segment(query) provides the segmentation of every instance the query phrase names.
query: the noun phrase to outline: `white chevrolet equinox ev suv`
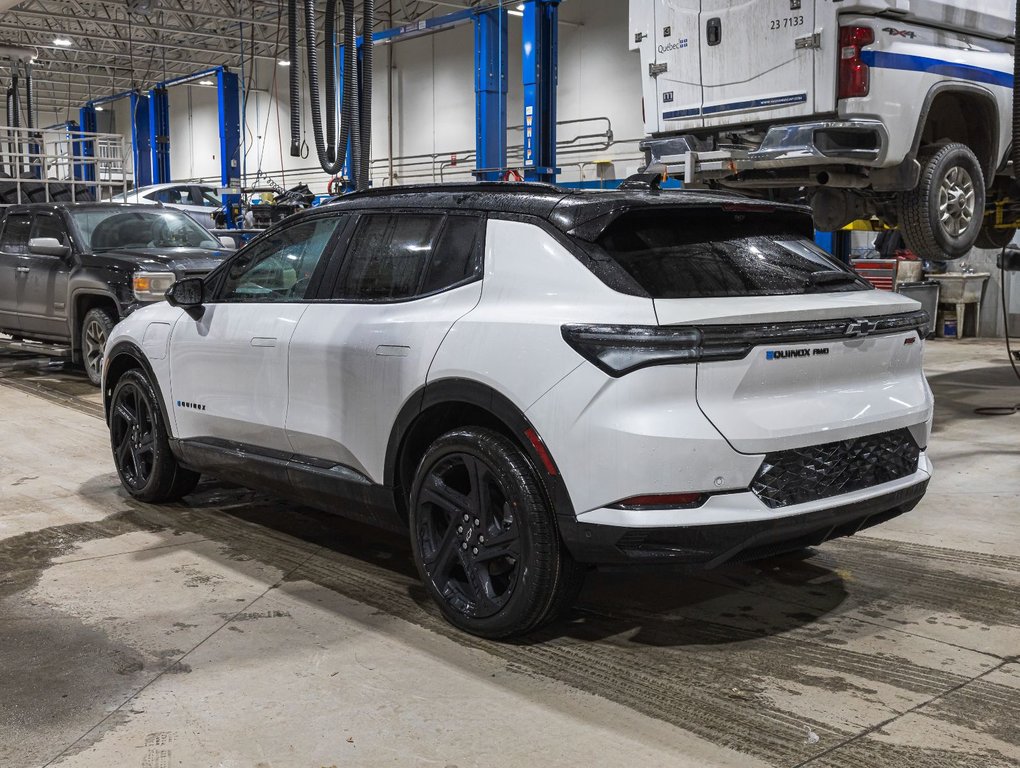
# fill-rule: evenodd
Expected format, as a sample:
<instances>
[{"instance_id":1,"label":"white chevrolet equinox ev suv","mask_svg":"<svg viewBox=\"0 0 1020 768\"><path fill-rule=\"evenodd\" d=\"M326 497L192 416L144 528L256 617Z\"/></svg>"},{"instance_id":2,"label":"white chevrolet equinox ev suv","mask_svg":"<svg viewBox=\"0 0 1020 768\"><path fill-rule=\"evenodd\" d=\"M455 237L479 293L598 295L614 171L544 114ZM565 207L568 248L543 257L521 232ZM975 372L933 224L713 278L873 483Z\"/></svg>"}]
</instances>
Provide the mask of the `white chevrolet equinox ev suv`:
<instances>
[{"instance_id":1,"label":"white chevrolet equinox ev suv","mask_svg":"<svg viewBox=\"0 0 1020 768\"><path fill-rule=\"evenodd\" d=\"M179 280L162 303L135 312L116 327L107 345L103 387L115 464L127 493L146 502L171 502L192 491L205 473L409 534L414 558L427 589L451 624L480 636L507 637L532 631L570 605L591 565L651 563L703 568L798 549L861 530L912 509L924 494L932 469L925 454L934 402L921 368L928 318L916 302L869 285L814 245L807 210L715 193L658 190L635 181L616 192L579 192L534 183L388 188L356 194L288 219L248 244L206 277Z\"/></svg>"}]
</instances>

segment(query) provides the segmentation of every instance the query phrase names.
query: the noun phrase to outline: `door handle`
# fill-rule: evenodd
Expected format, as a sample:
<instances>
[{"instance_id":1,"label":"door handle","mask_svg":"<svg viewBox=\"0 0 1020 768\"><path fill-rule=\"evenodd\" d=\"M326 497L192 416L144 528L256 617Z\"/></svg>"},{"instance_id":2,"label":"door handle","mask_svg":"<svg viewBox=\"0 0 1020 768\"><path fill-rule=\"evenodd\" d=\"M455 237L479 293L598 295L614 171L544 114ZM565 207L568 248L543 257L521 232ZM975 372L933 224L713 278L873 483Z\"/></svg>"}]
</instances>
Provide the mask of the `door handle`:
<instances>
[{"instance_id":1,"label":"door handle","mask_svg":"<svg viewBox=\"0 0 1020 768\"><path fill-rule=\"evenodd\" d=\"M709 46L715 46L721 44L721 18L717 17L708 20L706 28L706 41Z\"/></svg>"},{"instance_id":2,"label":"door handle","mask_svg":"<svg viewBox=\"0 0 1020 768\"><path fill-rule=\"evenodd\" d=\"M405 357L409 356L411 349L409 346L397 345L379 345L376 349L376 355L386 357Z\"/></svg>"},{"instance_id":3,"label":"door handle","mask_svg":"<svg viewBox=\"0 0 1020 768\"><path fill-rule=\"evenodd\" d=\"M277 343L277 339L272 337L253 337L250 343L252 347L266 347L268 348L275 347Z\"/></svg>"}]
</instances>

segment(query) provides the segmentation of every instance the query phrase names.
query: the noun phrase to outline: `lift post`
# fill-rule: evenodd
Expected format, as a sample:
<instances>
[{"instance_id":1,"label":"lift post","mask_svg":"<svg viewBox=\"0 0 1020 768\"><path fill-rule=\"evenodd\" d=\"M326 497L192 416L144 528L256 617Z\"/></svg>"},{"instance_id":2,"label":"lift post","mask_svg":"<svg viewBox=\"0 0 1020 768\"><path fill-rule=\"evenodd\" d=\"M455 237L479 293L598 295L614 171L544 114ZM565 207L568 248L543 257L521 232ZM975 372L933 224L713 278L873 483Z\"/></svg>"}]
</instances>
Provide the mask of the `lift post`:
<instances>
[{"instance_id":1,"label":"lift post","mask_svg":"<svg viewBox=\"0 0 1020 768\"><path fill-rule=\"evenodd\" d=\"M476 13L473 18L474 26L476 138L476 176L478 180L499 181L507 162L507 120L508 18L506 8L500 7Z\"/></svg>"},{"instance_id":2,"label":"lift post","mask_svg":"<svg viewBox=\"0 0 1020 768\"><path fill-rule=\"evenodd\" d=\"M558 76L558 7L560 0L525 0L523 14L522 49L524 113L524 178L528 181L555 182L559 170L556 166L556 95Z\"/></svg>"},{"instance_id":3,"label":"lift post","mask_svg":"<svg viewBox=\"0 0 1020 768\"><path fill-rule=\"evenodd\" d=\"M165 84L159 84L149 92L149 124L152 183L157 184L165 183L171 181L170 162L169 109L168 91Z\"/></svg>"},{"instance_id":4,"label":"lift post","mask_svg":"<svg viewBox=\"0 0 1020 768\"><path fill-rule=\"evenodd\" d=\"M84 140L76 143L78 151L77 156L81 157L84 161L75 164L75 179L92 182L96 181L96 170L95 165L91 160L95 158L96 148L94 142ZM93 102L87 102L79 111L80 131L87 134L93 134L97 132L97 122L95 106Z\"/></svg>"}]
</instances>

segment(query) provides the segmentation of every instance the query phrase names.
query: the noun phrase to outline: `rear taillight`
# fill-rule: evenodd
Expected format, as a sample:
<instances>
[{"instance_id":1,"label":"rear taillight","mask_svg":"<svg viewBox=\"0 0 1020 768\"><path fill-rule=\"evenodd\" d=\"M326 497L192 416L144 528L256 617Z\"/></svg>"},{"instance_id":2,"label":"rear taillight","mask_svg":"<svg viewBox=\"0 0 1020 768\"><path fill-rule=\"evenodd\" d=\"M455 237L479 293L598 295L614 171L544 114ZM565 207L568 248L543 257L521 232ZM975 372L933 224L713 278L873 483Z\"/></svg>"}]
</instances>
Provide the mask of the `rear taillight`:
<instances>
[{"instance_id":1,"label":"rear taillight","mask_svg":"<svg viewBox=\"0 0 1020 768\"><path fill-rule=\"evenodd\" d=\"M839 90L838 97L841 99L868 96L870 88L870 69L862 60L862 48L875 42L874 32L870 27L862 26L840 27L839 60Z\"/></svg>"},{"instance_id":2,"label":"rear taillight","mask_svg":"<svg viewBox=\"0 0 1020 768\"><path fill-rule=\"evenodd\" d=\"M610 376L619 377L636 370L650 366L695 363L712 360L739 359L745 356L751 348L750 344L738 340L722 339L706 339L705 331L696 327L622 326L614 325L567 325L562 328L563 339L576 351Z\"/></svg>"}]
</instances>

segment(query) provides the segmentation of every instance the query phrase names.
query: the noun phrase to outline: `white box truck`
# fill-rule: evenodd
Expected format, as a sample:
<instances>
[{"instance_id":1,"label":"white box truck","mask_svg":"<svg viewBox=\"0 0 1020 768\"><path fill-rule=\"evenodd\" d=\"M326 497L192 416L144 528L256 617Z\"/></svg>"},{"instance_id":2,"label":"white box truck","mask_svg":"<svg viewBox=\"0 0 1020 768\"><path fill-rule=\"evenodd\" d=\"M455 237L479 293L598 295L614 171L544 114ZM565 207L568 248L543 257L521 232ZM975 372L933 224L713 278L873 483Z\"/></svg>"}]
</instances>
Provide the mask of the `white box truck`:
<instances>
[{"instance_id":1,"label":"white box truck","mask_svg":"<svg viewBox=\"0 0 1020 768\"><path fill-rule=\"evenodd\" d=\"M1015 0L886 0L630 0L631 48L640 51L647 137L643 144L650 171L683 178L688 183L730 187L783 199L806 198L813 207L817 228L830 231L871 214L902 230L909 248L928 259L943 260L964 255L972 246L1001 247L1013 237L1020 212L1010 201L1012 170Z\"/></svg>"}]
</instances>

